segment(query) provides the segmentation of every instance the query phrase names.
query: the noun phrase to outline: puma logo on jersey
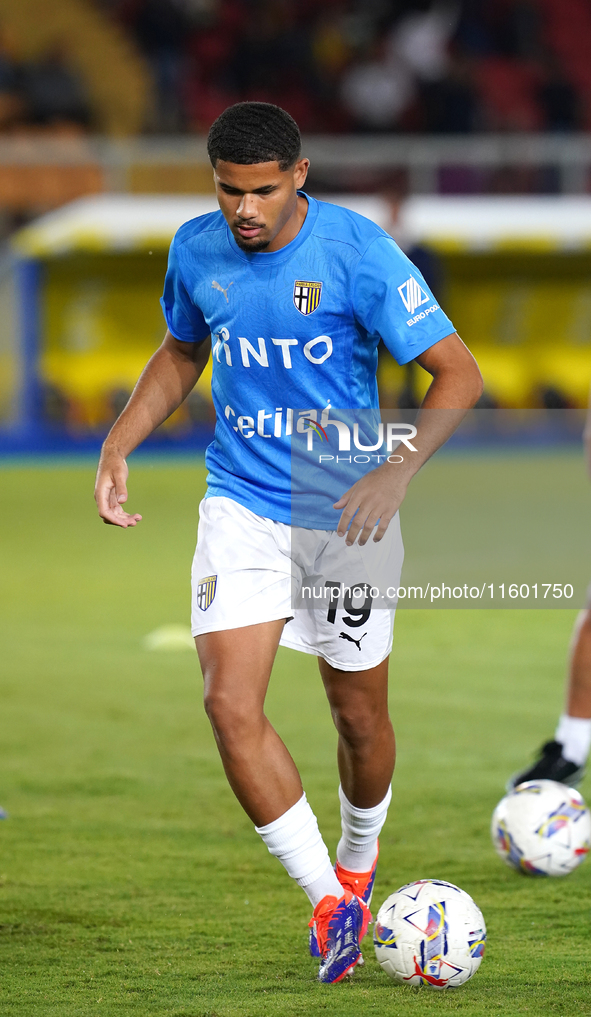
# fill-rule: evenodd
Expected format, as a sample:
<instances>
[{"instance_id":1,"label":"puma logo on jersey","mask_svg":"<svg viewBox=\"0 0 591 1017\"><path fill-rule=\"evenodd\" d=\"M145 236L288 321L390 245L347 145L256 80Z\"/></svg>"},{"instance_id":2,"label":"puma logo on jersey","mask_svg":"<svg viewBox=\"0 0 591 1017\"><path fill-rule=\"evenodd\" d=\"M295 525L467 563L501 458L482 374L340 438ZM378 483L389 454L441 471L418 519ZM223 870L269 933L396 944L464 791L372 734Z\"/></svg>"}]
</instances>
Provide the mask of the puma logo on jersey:
<instances>
[{"instance_id":1,"label":"puma logo on jersey","mask_svg":"<svg viewBox=\"0 0 591 1017\"><path fill-rule=\"evenodd\" d=\"M360 652L361 648L360 644L362 640L367 634L367 632L362 635L359 640L355 639L347 633L341 632L338 637L348 641L354 643L357 647Z\"/></svg>"},{"instance_id":2,"label":"puma logo on jersey","mask_svg":"<svg viewBox=\"0 0 591 1017\"><path fill-rule=\"evenodd\" d=\"M211 285L213 289L217 290L223 294L227 303L229 303L228 294L229 289L234 283L232 282L224 289L218 282L214 280Z\"/></svg>"}]
</instances>

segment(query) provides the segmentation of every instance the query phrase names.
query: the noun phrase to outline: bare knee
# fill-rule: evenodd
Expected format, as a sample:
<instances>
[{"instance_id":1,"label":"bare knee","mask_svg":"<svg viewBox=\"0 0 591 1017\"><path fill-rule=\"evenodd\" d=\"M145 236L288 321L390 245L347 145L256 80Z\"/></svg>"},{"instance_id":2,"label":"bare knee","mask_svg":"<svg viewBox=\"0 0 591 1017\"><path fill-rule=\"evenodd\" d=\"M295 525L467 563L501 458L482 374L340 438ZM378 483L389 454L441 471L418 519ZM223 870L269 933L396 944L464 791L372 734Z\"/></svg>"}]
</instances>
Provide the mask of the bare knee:
<instances>
[{"instance_id":1,"label":"bare knee","mask_svg":"<svg viewBox=\"0 0 591 1017\"><path fill-rule=\"evenodd\" d=\"M258 710L250 703L242 701L223 689L215 688L210 688L206 687L204 698L204 707L211 724L217 740L227 746L244 742L256 736L263 718L262 710Z\"/></svg>"},{"instance_id":2,"label":"bare knee","mask_svg":"<svg viewBox=\"0 0 591 1017\"><path fill-rule=\"evenodd\" d=\"M227 698L216 691L207 688L206 684L203 701L206 714L214 728L222 725L225 709L227 702Z\"/></svg>"},{"instance_id":3,"label":"bare knee","mask_svg":"<svg viewBox=\"0 0 591 1017\"><path fill-rule=\"evenodd\" d=\"M391 731L391 724L390 719L386 711L378 709L371 704L361 704L353 702L339 705L332 708L333 721L340 736L351 748L360 749L371 746L377 737L381 737L385 730Z\"/></svg>"}]
</instances>

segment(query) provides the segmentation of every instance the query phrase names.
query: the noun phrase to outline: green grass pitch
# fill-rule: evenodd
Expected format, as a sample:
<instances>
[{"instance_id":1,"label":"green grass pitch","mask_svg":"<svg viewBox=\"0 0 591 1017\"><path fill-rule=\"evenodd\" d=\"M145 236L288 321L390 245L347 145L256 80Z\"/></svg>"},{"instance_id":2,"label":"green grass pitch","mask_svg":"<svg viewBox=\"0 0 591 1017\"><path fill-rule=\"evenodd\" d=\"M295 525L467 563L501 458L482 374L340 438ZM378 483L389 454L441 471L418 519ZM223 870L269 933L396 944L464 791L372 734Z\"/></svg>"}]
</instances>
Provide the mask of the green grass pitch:
<instances>
[{"instance_id":1,"label":"green grass pitch","mask_svg":"<svg viewBox=\"0 0 591 1017\"><path fill-rule=\"evenodd\" d=\"M399 749L393 804L384 834L374 905L406 881L426 876L454 881L471 893L487 918L489 944L481 969L466 987L442 993L395 986L378 967L370 942L365 948L366 964L346 985L322 986L315 981L316 963L307 956L308 901L265 849L228 789L201 704L201 679L193 652L146 652L140 640L158 625L188 621L189 576L204 470L200 465L132 462L129 506L145 515L137 530L123 532L99 523L92 499L92 465L8 466L0 471L0 597L0 801L11 817L0 825L0 1014L4 1017L99 1015L103 1017L251 1017L283 1015L435 1015L589 1015L590 862L563 880L529 880L500 863L489 841L489 818L509 775L551 731L561 705L562 679L574 611L399 611L391 670L391 703ZM313 658L281 650L269 694L269 713L294 755L332 853L339 835L334 733Z\"/></svg>"}]
</instances>

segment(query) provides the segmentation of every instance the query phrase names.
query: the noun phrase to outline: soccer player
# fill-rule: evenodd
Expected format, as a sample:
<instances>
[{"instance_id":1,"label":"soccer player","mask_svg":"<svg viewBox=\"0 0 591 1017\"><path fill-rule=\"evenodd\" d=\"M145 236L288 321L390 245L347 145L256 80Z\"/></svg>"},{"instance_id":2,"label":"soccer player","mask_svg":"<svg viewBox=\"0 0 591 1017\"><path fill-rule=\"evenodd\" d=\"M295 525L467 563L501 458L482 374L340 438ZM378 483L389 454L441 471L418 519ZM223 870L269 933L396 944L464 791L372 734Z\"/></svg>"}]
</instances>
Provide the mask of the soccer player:
<instances>
[{"instance_id":1,"label":"soccer player","mask_svg":"<svg viewBox=\"0 0 591 1017\"><path fill-rule=\"evenodd\" d=\"M371 597L360 610L346 594L327 608L292 608L292 579L330 573L338 580L349 573L370 577L385 561L395 582L403 556L397 512L411 478L480 396L482 385L478 368L418 272L381 228L351 211L312 199L302 191L308 168L295 121L273 104L246 102L229 107L210 128L208 146L220 210L183 224L172 242L162 304L168 328L163 344L147 364L127 405L104 443L97 474L96 499L102 520L122 527L135 526L142 516L125 511L128 454L174 411L195 385L212 351L216 436L207 451L208 492L200 508L198 541L193 566L192 628L204 678L205 704L229 783L268 848L306 893L313 908L309 950L320 959L319 980L338 983L361 959L359 943L367 928L381 830L390 800L396 742L387 709L388 658L392 640L393 609L372 610ZM343 492L328 517L313 507L306 526L292 527L291 438L312 426L328 429L331 407L377 408L376 364L380 338L401 365L415 359L433 378L423 406L446 411L438 422L425 414L415 452L382 461ZM279 642L316 655L337 732L342 830L334 869L290 753L264 715L265 695Z\"/></svg>"},{"instance_id":2,"label":"soccer player","mask_svg":"<svg viewBox=\"0 0 591 1017\"><path fill-rule=\"evenodd\" d=\"M591 608L581 612L575 625L570 655L567 685L566 710L559 719L554 738L543 745L534 763L509 779L507 786L508 790L525 781L547 779L575 787L581 782L591 745Z\"/></svg>"},{"instance_id":3,"label":"soccer player","mask_svg":"<svg viewBox=\"0 0 591 1017\"><path fill-rule=\"evenodd\" d=\"M575 624L570 652L566 694L566 711L560 716L554 738L543 745L534 763L510 778L507 784L508 790L525 781L532 780L549 779L575 787L581 782L591 746L591 606L579 613ZM588 471L591 476L591 402L584 434Z\"/></svg>"}]
</instances>

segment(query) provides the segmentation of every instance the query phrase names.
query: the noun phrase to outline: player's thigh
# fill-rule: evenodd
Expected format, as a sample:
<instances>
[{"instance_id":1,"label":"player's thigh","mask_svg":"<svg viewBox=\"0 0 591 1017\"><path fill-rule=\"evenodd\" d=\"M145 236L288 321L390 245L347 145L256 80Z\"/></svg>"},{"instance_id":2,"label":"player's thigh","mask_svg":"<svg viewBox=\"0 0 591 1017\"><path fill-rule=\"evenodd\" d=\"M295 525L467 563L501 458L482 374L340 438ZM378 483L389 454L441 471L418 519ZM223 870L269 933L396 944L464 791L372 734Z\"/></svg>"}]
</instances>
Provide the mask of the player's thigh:
<instances>
[{"instance_id":1,"label":"player's thigh","mask_svg":"<svg viewBox=\"0 0 591 1017\"><path fill-rule=\"evenodd\" d=\"M261 713L277 649L285 620L276 620L244 627L208 632L194 637L204 680L204 697L208 713L215 714L254 716Z\"/></svg>"}]
</instances>

